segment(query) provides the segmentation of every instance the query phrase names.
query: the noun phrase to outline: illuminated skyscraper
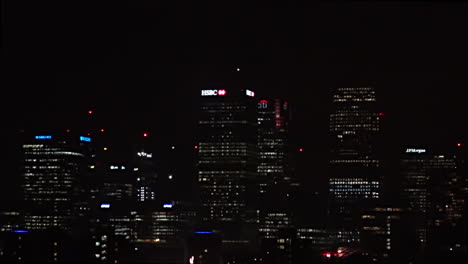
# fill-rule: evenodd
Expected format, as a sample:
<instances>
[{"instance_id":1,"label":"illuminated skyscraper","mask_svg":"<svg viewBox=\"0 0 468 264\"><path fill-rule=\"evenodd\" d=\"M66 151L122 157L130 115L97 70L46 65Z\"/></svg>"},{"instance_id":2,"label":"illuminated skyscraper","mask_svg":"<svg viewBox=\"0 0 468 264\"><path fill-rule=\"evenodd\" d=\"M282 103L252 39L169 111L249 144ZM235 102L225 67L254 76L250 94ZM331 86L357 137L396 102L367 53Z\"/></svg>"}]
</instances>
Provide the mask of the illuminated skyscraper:
<instances>
[{"instance_id":1,"label":"illuminated skyscraper","mask_svg":"<svg viewBox=\"0 0 468 264\"><path fill-rule=\"evenodd\" d=\"M88 174L90 161L90 150L89 146L91 138L83 136L59 133L52 135L39 135L33 136L29 135L22 146L23 154L23 161L22 170L23 180L22 187L25 205L24 214L24 227L29 230L39 230L55 227L66 231L70 231L74 218L80 214L80 210L88 210L84 202L87 198L85 183Z\"/></svg>"},{"instance_id":2,"label":"illuminated skyscraper","mask_svg":"<svg viewBox=\"0 0 468 264\"><path fill-rule=\"evenodd\" d=\"M254 97L254 92L248 89L217 89L201 90L201 101L199 122L198 165L198 179L201 189L201 200L205 210L204 219L214 223L242 223L245 219L245 215L249 200L254 201L256 197L248 197L257 193L256 184L248 184L249 181L255 180L257 172L257 117L256 113L257 103Z\"/></svg>"},{"instance_id":3,"label":"illuminated skyscraper","mask_svg":"<svg viewBox=\"0 0 468 264\"><path fill-rule=\"evenodd\" d=\"M134 175L133 175L136 179L136 198L138 202L153 201L156 199L156 193L155 193L157 173L156 172L156 166L153 160L153 153L147 150L144 145L139 146L134 146L133 155L134 163L134 167L132 168Z\"/></svg>"},{"instance_id":4,"label":"illuminated skyscraper","mask_svg":"<svg viewBox=\"0 0 468 264\"><path fill-rule=\"evenodd\" d=\"M292 226L291 211L288 205L288 200L292 178L291 157L289 135L290 106L287 101L279 99L271 99L267 100L260 100L257 105L258 109L258 149L259 153L258 166L258 173L259 195L260 204L258 209L259 231L264 257L284 263L291 263L290 253L292 236L293 232L290 232Z\"/></svg>"},{"instance_id":5,"label":"illuminated skyscraper","mask_svg":"<svg viewBox=\"0 0 468 264\"><path fill-rule=\"evenodd\" d=\"M378 199L381 195L381 176L379 169L381 164L374 151L376 137L380 131L379 121L383 114L375 111L376 98L374 89L370 87L360 88L338 88L333 95L333 104L334 108L330 116L330 132L332 139L332 143L329 164L329 194L330 202L329 215L336 228L343 228L343 233L348 237L347 242L357 242L358 236L353 219L356 213L355 208L360 201L371 199Z\"/></svg>"},{"instance_id":6,"label":"illuminated skyscraper","mask_svg":"<svg viewBox=\"0 0 468 264\"><path fill-rule=\"evenodd\" d=\"M418 240L421 248L424 248L427 242L427 230L425 220L425 216L429 208L428 191L429 193L427 164L429 159L429 156L425 148L406 148L400 163L400 172L403 176L402 193L402 197L407 203L412 212L420 217L419 225L416 227L418 236Z\"/></svg>"},{"instance_id":7,"label":"illuminated skyscraper","mask_svg":"<svg viewBox=\"0 0 468 264\"><path fill-rule=\"evenodd\" d=\"M422 249L429 247L431 252L436 252L447 251L452 248L450 251L460 250L464 247L466 251L466 209L465 201L467 192L466 181L466 173L464 170L464 161L459 152L443 153L430 153L424 148L406 148L405 152L401 161L401 171L403 178L402 194L408 203L411 210L421 218L418 227L419 241Z\"/></svg>"},{"instance_id":8,"label":"illuminated skyscraper","mask_svg":"<svg viewBox=\"0 0 468 264\"><path fill-rule=\"evenodd\" d=\"M262 100L258 102L258 152L259 150L258 176L260 183L260 194L267 193L275 185L288 186L291 182L290 148L288 136L289 130L290 108L288 102L280 99Z\"/></svg>"}]
</instances>

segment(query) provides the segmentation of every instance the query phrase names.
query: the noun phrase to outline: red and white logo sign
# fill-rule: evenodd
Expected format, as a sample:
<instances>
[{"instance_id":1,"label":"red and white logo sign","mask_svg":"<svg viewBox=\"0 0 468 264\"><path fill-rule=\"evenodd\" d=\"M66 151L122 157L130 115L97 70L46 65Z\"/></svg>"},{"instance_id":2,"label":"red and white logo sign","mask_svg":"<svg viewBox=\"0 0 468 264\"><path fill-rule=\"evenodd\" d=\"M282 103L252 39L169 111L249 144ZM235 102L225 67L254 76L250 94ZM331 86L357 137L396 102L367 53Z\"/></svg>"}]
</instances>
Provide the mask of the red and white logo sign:
<instances>
[{"instance_id":1,"label":"red and white logo sign","mask_svg":"<svg viewBox=\"0 0 468 264\"><path fill-rule=\"evenodd\" d=\"M218 89L220 90L202 90L201 92L201 96L222 96L226 95L227 91L223 89Z\"/></svg>"},{"instance_id":2,"label":"red and white logo sign","mask_svg":"<svg viewBox=\"0 0 468 264\"><path fill-rule=\"evenodd\" d=\"M218 90L218 95L223 96L226 94L226 90L222 89L220 90Z\"/></svg>"}]
</instances>

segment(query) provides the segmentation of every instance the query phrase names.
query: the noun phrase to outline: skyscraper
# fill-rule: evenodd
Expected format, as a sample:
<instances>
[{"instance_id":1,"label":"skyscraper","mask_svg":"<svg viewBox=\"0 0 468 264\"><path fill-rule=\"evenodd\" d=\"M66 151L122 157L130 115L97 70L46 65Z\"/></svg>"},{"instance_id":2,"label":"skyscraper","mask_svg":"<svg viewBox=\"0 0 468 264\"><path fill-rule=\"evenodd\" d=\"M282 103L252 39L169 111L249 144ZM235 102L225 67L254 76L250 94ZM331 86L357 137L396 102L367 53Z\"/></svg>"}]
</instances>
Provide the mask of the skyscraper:
<instances>
[{"instance_id":1,"label":"skyscraper","mask_svg":"<svg viewBox=\"0 0 468 264\"><path fill-rule=\"evenodd\" d=\"M291 217L291 210L288 205L289 192L291 191L292 176L290 144L289 139L289 122L291 114L289 104L287 101L279 99L272 99L266 100L264 99L259 101L257 106L258 124L258 149L259 153L258 164L259 203L259 233L264 256L273 259L282 263L288 263L291 261L290 254L292 235L291 229L293 225Z\"/></svg>"},{"instance_id":2,"label":"skyscraper","mask_svg":"<svg viewBox=\"0 0 468 264\"><path fill-rule=\"evenodd\" d=\"M27 135L23 147L23 160L22 171L23 179L22 188L25 205L24 216L24 227L29 230L40 230L55 227L69 232L76 216L80 214L80 210L88 210L83 202L87 199L86 186L86 180L90 164L90 138L67 133L57 134Z\"/></svg>"},{"instance_id":3,"label":"skyscraper","mask_svg":"<svg viewBox=\"0 0 468 264\"><path fill-rule=\"evenodd\" d=\"M329 195L330 201L329 214L334 227L339 229L343 228L341 234L346 242L357 242L358 238L353 217L357 217L355 207L360 201L371 199L378 199L381 195L381 175L379 171L381 164L375 152L375 140L380 130L379 122L382 114L375 111L376 95L373 87L359 87L357 88L338 88L333 95L333 110L330 117L331 150L329 164Z\"/></svg>"},{"instance_id":4,"label":"skyscraper","mask_svg":"<svg viewBox=\"0 0 468 264\"><path fill-rule=\"evenodd\" d=\"M286 187L291 183L291 172L289 134L289 121L291 113L288 102L280 99L272 99L268 100L260 100L258 103L258 149L259 153L258 166L259 190L261 194L273 191L274 185Z\"/></svg>"},{"instance_id":5,"label":"skyscraper","mask_svg":"<svg viewBox=\"0 0 468 264\"><path fill-rule=\"evenodd\" d=\"M406 148L401 161L401 171L403 178L402 194L412 211L419 216L418 232L420 245L422 249L429 248L426 253L429 254L433 253L437 254L452 253L451 251L466 249L466 219L465 207L466 191L466 174L464 170L464 161L460 153L451 151L437 153L433 151L429 152L426 148Z\"/></svg>"},{"instance_id":6,"label":"skyscraper","mask_svg":"<svg viewBox=\"0 0 468 264\"><path fill-rule=\"evenodd\" d=\"M426 148L411 148L407 148L404 150L403 157L400 162L400 172L403 176L402 187L402 197L415 216L419 216L419 222L416 228L418 237L418 241L421 248L425 248L427 241L427 230L425 220L427 212L429 208L428 193L428 178L427 163L430 158L427 152Z\"/></svg>"},{"instance_id":7,"label":"skyscraper","mask_svg":"<svg viewBox=\"0 0 468 264\"><path fill-rule=\"evenodd\" d=\"M256 113L257 103L254 97L254 92L250 90L233 88L231 89L211 89L201 90L201 99L199 122L198 165L198 180L201 191L201 201L205 210L203 218L215 226L220 223L237 225L245 221L248 207L248 201L254 201L256 193L256 185L247 183L256 179L257 169L257 117Z\"/></svg>"}]
</instances>

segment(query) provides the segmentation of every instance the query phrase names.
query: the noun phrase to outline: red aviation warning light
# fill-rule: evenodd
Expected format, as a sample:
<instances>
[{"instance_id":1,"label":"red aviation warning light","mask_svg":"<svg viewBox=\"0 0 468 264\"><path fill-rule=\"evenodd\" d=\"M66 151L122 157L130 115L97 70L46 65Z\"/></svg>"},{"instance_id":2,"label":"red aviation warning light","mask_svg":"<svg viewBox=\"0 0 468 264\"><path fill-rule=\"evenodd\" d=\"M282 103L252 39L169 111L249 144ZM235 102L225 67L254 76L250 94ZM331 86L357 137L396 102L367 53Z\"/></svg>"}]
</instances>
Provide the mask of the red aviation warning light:
<instances>
[{"instance_id":1,"label":"red aviation warning light","mask_svg":"<svg viewBox=\"0 0 468 264\"><path fill-rule=\"evenodd\" d=\"M299 148L299 152L303 152L303 148Z\"/></svg>"},{"instance_id":2,"label":"red aviation warning light","mask_svg":"<svg viewBox=\"0 0 468 264\"><path fill-rule=\"evenodd\" d=\"M382 116L384 116L384 114L385 113L381 112L377 115Z\"/></svg>"},{"instance_id":3,"label":"red aviation warning light","mask_svg":"<svg viewBox=\"0 0 468 264\"><path fill-rule=\"evenodd\" d=\"M149 135L149 134L145 132L144 134L143 132L143 137L148 137Z\"/></svg>"},{"instance_id":4,"label":"red aviation warning light","mask_svg":"<svg viewBox=\"0 0 468 264\"><path fill-rule=\"evenodd\" d=\"M88 110L88 114L90 115L94 113L93 112L92 110Z\"/></svg>"},{"instance_id":5,"label":"red aviation warning light","mask_svg":"<svg viewBox=\"0 0 468 264\"><path fill-rule=\"evenodd\" d=\"M194 149L198 149L198 145L196 145L195 144Z\"/></svg>"},{"instance_id":6,"label":"red aviation warning light","mask_svg":"<svg viewBox=\"0 0 468 264\"><path fill-rule=\"evenodd\" d=\"M68 132L72 131L70 129L66 129L66 132L70 133Z\"/></svg>"},{"instance_id":7,"label":"red aviation warning light","mask_svg":"<svg viewBox=\"0 0 468 264\"><path fill-rule=\"evenodd\" d=\"M458 147L461 147L462 144L459 142L455 145Z\"/></svg>"},{"instance_id":8,"label":"red aviation warning light","mask_svg":"<svg viewBox=\"0 0 468 264\"><path fill-rule=\"evenodd\" d=\"M100 132L105 132L105 129L102 128L101 130L100 128Z\"/></svg>"}]
</instances>

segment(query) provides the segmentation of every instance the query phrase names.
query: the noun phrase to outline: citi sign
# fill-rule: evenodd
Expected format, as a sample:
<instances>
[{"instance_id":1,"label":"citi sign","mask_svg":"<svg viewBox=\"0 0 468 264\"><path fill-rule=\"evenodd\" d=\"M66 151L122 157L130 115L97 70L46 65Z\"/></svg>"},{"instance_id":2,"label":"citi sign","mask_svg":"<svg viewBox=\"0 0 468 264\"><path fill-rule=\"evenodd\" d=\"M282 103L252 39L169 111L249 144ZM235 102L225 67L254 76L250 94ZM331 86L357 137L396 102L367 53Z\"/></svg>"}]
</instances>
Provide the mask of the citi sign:
<instances>
[{"instance_id":1,"label":"citi sign","mask_svg":"<svg viewBox=\"0 0 468 264\"><path fill-rule=\"evenodd\" d=\"M222 89L218 89L220 90L202 90L201 92L201 96L222 96L226 95L226 90Z\"/></svg>"}]
</instances>

